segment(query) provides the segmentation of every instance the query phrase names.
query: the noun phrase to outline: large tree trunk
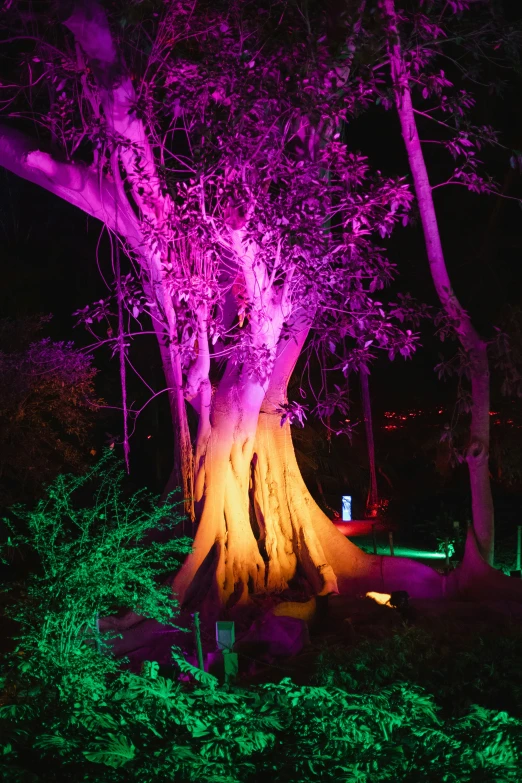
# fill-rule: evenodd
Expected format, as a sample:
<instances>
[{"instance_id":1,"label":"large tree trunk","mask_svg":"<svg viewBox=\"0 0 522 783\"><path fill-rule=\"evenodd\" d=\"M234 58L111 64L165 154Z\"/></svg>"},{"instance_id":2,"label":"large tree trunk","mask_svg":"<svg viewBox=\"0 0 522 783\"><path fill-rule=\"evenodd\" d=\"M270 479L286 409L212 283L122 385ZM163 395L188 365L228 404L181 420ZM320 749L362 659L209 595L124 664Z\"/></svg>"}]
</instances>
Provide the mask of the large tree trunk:
<instances>
[{"instance_id":1,"label":"large tree trunk","mask_svg":"<svg viewBox=\"0 0 522 783\"><path fill-rule=\"evenodd\" d=\"M325 554L321 541L321 535L316 531L314 522L318 516L324 516L310 494L302 478L297 463L288 422L280 424L281 414L265 405L259 417L254 454L252 477L252 494L255 516L259 533L258 543L263 553L266 564L266 572L264 589L275 592L285 589L297 575L305 577L314 593L325 594L338 592L336 575Z\"/></svg>"},{"instance_id":2,"label":"large tree trunk","mask_svg":"<svg viewBox=\"0 0 522 783\"><path fill-rule=\"evenodd\" d=\"M365 554L340 533L313 500L302 478L295 456L289 423L281 424L280 404L285 403L288 381L307 334L303 327L297 340L284 343L279 349L268 386L250 383L230 373L213 403L208 427L197 448L196 467L196 508L201 517L192 552L173 582L173 591L185 606L206 601L214 610L246 601L252 593L283 591L296 576L304 577L314 593L356 592L368 589L406 589L424 597L441 593L440 576L430 568L410 561L394 559L385 569L383 558Z\"/></svg>"},{"instance_id":3,"label":"large tree trunk","mask_svg":"<svg viewBox=\"0 0 522 783\"><path fill-rule=\"evenodd\" d=\"M469 359L469 371L471 382L472 411L469 444L466 455L470 474L473 525L479 548L486 562L493 564L494 554L494 512L489 473L489 372L487 346L475 329L469 316L460 303L453 290L445 262L430 183L416 123L409 83L409 73L402 54L394 0L384 0L385 9L390 21L390 34L389 53L397 108L404 142L407 152L419 208L432 278L440 301L448 317L452 320L455 331Z\"/></svg>"},{"instance_id":4,"label":"large tree trunk","mask_svg":"<svg viewBox=\"0 0 522 783\"><path fill-rule=\"evenodd\" d=\"M196 506L200 520L192 552L174 581L174 591L183 603L199 599L203 594L222 605L247 601L250 593L283 590L298 573L307 577L313 590L318 593L337 592L335 575L325 555L313 519L322 513L311 497L302 479L296 460L288 422L281 427L280 405L286 401L287 384L307 333L303 327L297 340L283 343L278 352L269 383L264 385L247 379L229 369L213 401L208 426L201 429L196 450ZM352 546L339 534L339 544L348 548ZM324 517L336 535L334 526Z\"/></svg>"},{"instance_id":5,"label":"large tree trunk","mask_svg":"<svg viewBox=\"0 0 522 783\"><path fill-rule=\"evenodd\" d=\"M249 504L249 485L258 415L265 391L261 383L248 378L246 374L232 366L228 369L213 399L211 412L207 422L199 428L196 451L195 490L195 505L199 521L192 554L188 557L174 582L174 591L182 601L200 600L202 592L220 605L232 601L244 602L250 593L263 590L265 568L250 521Z\"/></svg>"}]
</instances>

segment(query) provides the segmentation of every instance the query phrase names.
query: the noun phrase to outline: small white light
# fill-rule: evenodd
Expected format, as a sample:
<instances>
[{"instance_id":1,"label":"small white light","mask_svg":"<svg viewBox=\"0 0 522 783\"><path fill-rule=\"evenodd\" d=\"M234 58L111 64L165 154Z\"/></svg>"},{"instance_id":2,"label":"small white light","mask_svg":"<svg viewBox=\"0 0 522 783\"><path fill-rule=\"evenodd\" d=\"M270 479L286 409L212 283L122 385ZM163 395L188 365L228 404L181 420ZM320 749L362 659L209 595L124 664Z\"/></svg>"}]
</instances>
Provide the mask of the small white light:
<instances>
[{"instance_id":1,"label":"small white light","mask_svg":"<svg viewBox=\"0 0 522 783\"><path fill-rule=\"evenodd\" d=\"M342 495L342 521L352 521L352 496L348 495Z\"/></svg>"}]
</instances>

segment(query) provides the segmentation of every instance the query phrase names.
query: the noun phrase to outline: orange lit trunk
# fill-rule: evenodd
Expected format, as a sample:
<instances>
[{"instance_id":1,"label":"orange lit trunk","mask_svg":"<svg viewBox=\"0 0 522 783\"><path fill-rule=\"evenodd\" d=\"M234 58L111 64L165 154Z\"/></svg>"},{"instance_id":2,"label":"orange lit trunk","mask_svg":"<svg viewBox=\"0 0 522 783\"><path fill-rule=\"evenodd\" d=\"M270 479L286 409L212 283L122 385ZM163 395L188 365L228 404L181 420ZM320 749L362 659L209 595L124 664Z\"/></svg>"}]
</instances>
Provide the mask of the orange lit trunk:
<instances>
[{"instance_id":1,"label":"orange lit trunk","mask_svg":"<svg viewBox=\"0 0 522 783\"><path fill-rule=\"evenodd\" d=\"M264 385L232 376L225 377L213 401L208 424L201 427L196 450L195 506L200 521L194 543L194 549L174 581L174 592L187 603L208 597L222 605L246 602L250 594L283 590L297 574L305 577L315 593L337 592L335 574L324 552L315 524L319 516L338 538L339 547L352 551L360 552L340 535L312 499L303 481L296 460L288 422L281 427L280 404L286 401L286 388L306 333L297 345L286 343L277 356L269 385Z\"/></svg>"}]
</instances>

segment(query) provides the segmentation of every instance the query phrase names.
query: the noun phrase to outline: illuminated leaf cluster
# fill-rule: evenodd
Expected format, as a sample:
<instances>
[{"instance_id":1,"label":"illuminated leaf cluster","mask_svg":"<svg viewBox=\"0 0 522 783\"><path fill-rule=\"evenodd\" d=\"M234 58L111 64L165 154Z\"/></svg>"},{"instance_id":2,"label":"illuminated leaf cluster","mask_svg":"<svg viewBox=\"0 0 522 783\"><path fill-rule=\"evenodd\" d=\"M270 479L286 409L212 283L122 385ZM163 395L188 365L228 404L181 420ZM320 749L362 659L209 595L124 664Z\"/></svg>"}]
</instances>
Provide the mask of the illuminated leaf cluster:
<instances>
[{"instance_id":1,"label":"illuminated leaf cluster","mask_svg":"<svg viewBox=\"0 0 522 783\"><path fill-rule=\"evenodd\" d=\"M357 16L346 18L346 45L338 49L331 40L331 10L314 1L301 8L280 0L222 0L218 2L137 4L117 3L110 8L110 29L123 74L104 73L101 62L87 62L77 49L73 55L70 37L57 18L36 41L24 38L24 48L33 49L31 58L23 56L22 76L10 80L8 111L38 119L67 160L87 162L111 183L120 183L136 216L143 242L140 250L121 239L141 269L139 282L148 292L122 296L131 317L150 312L154 319L166 317L161 303L156 302L143 258L157 252L164 288L173 307L168 338L178 344L187 378L209 344L212 377L220 373L224 358L247 367L250 377L269 378L274 350L260 345L263 323L281 307L288 325L295 311L305 307L316 339L328 346L333 335L351 351L372 340L361 361L374 359L379 348L409 357L416 349L416 335L405 331L373 295L391 282L396 272L379 243L401 222L406 223L412 196L406 182L379 173L350 143L348 122L370 104L377 82L371 66L360 59L357 49L369 39ZM154 176L147 167L146 153L135 140L114 132L100 107L107 84L113 89L128 72L135 92L130 110L142 121L148 144L154 151ZM244 278L232 233L241 231L241 245L254 250L256 275L264 274L267 282L261 305L252 291L245 293ZM86 325L111 317L110 297L76 313ZM4 19L11 36L21 22L16 6Z\"/></svg>"}]
</instances>

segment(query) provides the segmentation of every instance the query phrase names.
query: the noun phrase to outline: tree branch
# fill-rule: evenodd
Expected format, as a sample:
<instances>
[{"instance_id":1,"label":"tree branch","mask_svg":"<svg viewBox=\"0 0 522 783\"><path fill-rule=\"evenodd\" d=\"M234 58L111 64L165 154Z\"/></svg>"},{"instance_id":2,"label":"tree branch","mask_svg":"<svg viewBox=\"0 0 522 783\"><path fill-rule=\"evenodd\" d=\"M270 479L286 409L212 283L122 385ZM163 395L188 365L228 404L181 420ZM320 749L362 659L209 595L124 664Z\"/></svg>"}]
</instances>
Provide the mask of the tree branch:
<instances>
[{"instance_id":1,"label":"tree branch","mask_svg":"<svg viewBox=\"0 0 522 783\"><path fill-rule=\"evenodd\" d=\"M15 129L0 125L0 165L14 174L43 188L100 221L117 234L122 237L139 256L140 263L150 277L152 289L159 297L161 303L165 297L160 262L156 255L148 250L137 220L126 199L122 202L117 184L109 180L93 168L79 163L66 163L55 160L50 154L39 149L34 140Z\"/></svg>"},{"instance_id":2,"label":"tree branch","mask_svg":"<svg viewBox=\"0 0 522 783\"><path fill-rule=\"evenodd\" d=\"M37 143L29 137L19 131L4 125L0 125L0 166L20 177L42 187L104 223L113 230L126 234L129 229L127 215L122 211L116 200L112 184L102 177L93 169L82 164L58 162L48 153L39 149Z\"/></svg>"},{"instance_id":3,"label":"tree branch","mask_svg":"<svg viewBox=\"0 0 522 783\"><path fill-rule=\"evenodd\" d=\"M98 85L100 99L107 127L115 135L120 159L132 187L133 198L144 216L156 224L163 219L170 201L163 194L152 149L143 123L136 115L136 94L122 58L116 48L105 11L96 0L84 0L76 4L74 12L64 23L74 36L77 43L85 55Z\"/></svg>"}]
</instances>

